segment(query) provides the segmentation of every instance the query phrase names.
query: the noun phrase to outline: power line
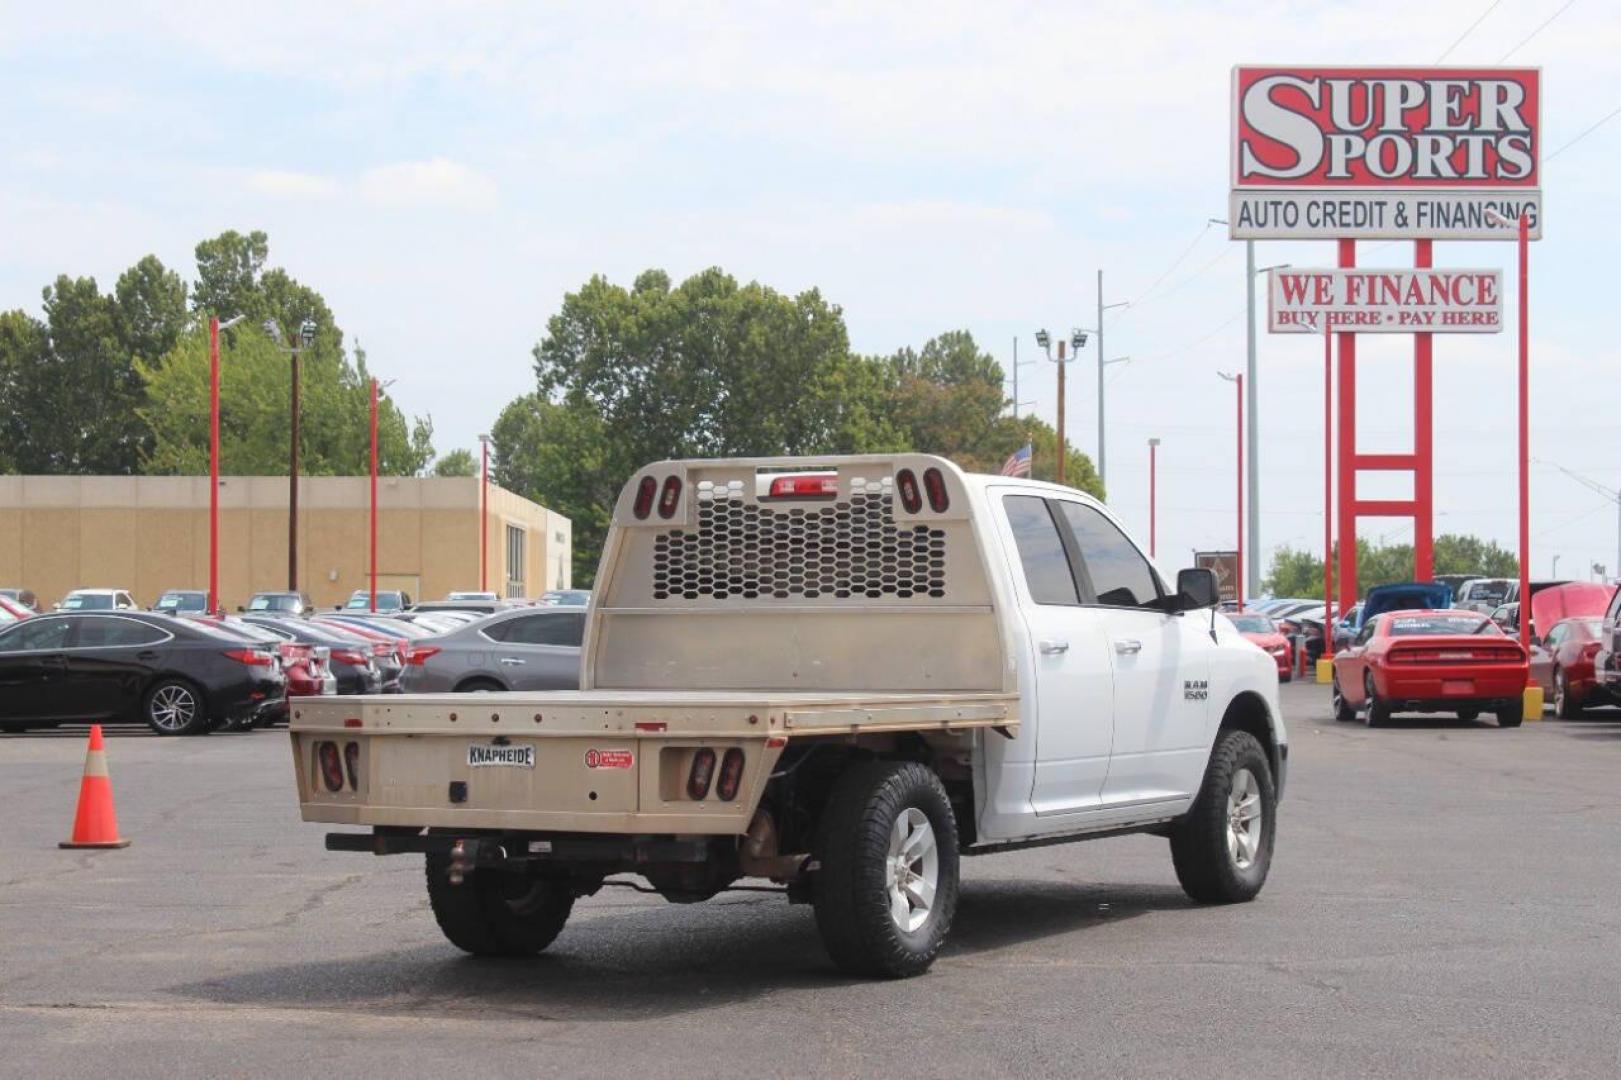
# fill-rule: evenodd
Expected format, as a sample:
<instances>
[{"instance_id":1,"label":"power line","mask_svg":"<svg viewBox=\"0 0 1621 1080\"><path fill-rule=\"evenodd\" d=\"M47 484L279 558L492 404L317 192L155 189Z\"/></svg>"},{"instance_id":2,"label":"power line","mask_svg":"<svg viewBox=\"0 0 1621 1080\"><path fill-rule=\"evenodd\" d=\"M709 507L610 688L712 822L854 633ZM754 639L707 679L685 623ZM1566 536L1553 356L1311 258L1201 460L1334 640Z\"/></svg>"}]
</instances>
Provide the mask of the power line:
<instances>
[{"instance_id":1,"label":"power line","mask_svg":"<svg viewBox=\"0 0 1621 1080\"><path fill-rule=\"evenodd\" d=\"M1544 163L1550 161L1566 150L1575 145L1609 121L1621 114L1621 104L1576 136L1556 149L1544 159Z\"/></svg>"},{"instance_id":2,"label":"power line","mask_svg":"<svg viewBox=\"0 0 1621 1080\"><path fill-rule=\"evenodd\" d=\"M1439 64L1461 44L1500 4L1502 0L1494 0L1477 19L1466 28L1452 44L1437 57L1435 63Z\"/></svg>"},{"instance_id":3,"label":"power line","mask_svg":"<svg viewBox=\"0 0 1621 1080\"><path fill-rule=\"evenodd\" d=\"M1497 61L1500 65L1521 48L1533 39L1574 4L1577 0L1566 0L1568 1L1539 25L1529 34L1501 57Z\"/></svg>"},{"instance_id":4,"label":"power line","mask_svg":"<svg viewBox=\"0 0 1621 1080\"><path fill-rule=\"evenodd\" d=\"M1207 221L1203 227L1164 272L1159 276L1133 300L1129 302L1129 306L1134 306L1141 303L1147 297L1174 272L1201 241L1211 228L1211 223Z\"/></svg>"}]
</instances>

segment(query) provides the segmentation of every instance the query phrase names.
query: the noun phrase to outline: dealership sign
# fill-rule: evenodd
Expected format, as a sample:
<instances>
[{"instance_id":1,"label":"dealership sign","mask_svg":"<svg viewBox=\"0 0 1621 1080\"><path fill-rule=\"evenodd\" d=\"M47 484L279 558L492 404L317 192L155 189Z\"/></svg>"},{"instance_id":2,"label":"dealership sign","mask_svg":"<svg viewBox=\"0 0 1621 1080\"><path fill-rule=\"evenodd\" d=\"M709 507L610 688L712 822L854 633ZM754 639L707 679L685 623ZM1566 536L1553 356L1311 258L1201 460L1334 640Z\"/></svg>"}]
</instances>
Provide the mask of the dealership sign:
<instances>
[{"instance_id":1,"label":"dealership sign","mask_svg":"<svg viewBox=\"0 0 1621 1080\"><path fill-rule=\"evenodd\" d=\"M1529 214L1532 239L1540 238L1542 213L1540 185L1540 71L1533 68L1462 69L1237 67L1233 72L1231 234L1236 239L1502 239L1504 228L1487 217L1490 211L1512 221Z\"/></svg>"},{"instance_id":2,"label":"dealership sign","mask_svg":"<svg viewBox=\"0 0 1621 1080\"><path fill-rule=\"evenodd\" d=\"M1361 333L1494 333L1502 330L1502 276L1499 270L1467 269L1279 269L1269 273L1268 329L1275 333L1322 333L1324 317L1333 329Z\"/></svg>"}]
</instances>

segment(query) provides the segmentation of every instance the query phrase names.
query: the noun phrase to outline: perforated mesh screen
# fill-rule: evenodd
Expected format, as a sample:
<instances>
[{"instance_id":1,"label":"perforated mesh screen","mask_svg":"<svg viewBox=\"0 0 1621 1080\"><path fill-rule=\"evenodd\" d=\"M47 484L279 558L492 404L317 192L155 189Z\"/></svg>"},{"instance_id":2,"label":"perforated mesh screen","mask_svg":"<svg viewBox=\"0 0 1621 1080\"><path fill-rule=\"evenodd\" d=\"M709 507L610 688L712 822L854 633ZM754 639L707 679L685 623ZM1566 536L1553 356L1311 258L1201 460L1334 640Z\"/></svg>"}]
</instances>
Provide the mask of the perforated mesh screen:
<instances>
[{"instance_id":1,"label":"perforated mesh screen","mask_svg":"<svg viewBox=\"0 0 1621 1080\"><path fill-rule=\"evenodd\" d=\"M743 598L945 597L946 533L923 525L903 527L894 524L890 483L858 484L851 498L816 507L777 508L742 501L740 486L699 486L697 530L676 530L656 537L654 560L654 599Z\"/></svg>"}]
</instances>

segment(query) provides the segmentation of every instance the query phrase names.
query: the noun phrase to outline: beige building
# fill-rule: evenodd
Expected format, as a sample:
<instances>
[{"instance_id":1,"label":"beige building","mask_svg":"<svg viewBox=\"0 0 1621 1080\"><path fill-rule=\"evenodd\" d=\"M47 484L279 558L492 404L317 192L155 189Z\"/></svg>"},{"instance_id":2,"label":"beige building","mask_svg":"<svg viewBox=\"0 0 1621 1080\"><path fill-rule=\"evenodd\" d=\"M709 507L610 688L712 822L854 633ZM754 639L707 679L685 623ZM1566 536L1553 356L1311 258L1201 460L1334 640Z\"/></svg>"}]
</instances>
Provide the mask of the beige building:
<instances>
[{"instance_id":1,"label":"beige building","mask_svg":"<svg viewBox=\"0 0 1621 1080\"><path fill-rule=\"evenodd\" d=\"M208 477L0 476L0 585L33 589L44 608L77 587L127 588L144 607L166 589L208 587ZM480 588L480 479L383 477L379 482L378 588L404 589L417 599L441 599L450 591ZM298 586L320 605L338 604L369 583L369 479L365 477L306 477L300 485ZM244 603L252 592L288 587L288 483L286 477L226 477L221 480L220 594L227 610ZM488 588L502 595L530 597L571 584L571 524L568 519L492 484L488 504Z\"/></svg>"}]
</instances>

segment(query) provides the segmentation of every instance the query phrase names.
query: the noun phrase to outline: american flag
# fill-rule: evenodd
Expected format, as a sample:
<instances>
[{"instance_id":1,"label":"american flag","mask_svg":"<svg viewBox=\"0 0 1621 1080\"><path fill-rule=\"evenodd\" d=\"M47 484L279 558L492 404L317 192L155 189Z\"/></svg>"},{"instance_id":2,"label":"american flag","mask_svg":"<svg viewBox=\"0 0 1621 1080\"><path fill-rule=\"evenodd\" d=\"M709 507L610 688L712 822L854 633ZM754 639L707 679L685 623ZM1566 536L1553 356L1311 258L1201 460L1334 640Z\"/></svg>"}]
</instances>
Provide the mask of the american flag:
<instances>
[{"instance_id":1,"label":"american flag","mask_svg":"<svg viewBox=\"0 0 1621 1080\"><path fill-rule=\"evenodd\" d=\"M1031 443L1027 443L1007 458L1000 470L1000 475L1012 477L1027 477L1031 475L1032 455L1032 447Z\"/></svg>"}]
</instances>

